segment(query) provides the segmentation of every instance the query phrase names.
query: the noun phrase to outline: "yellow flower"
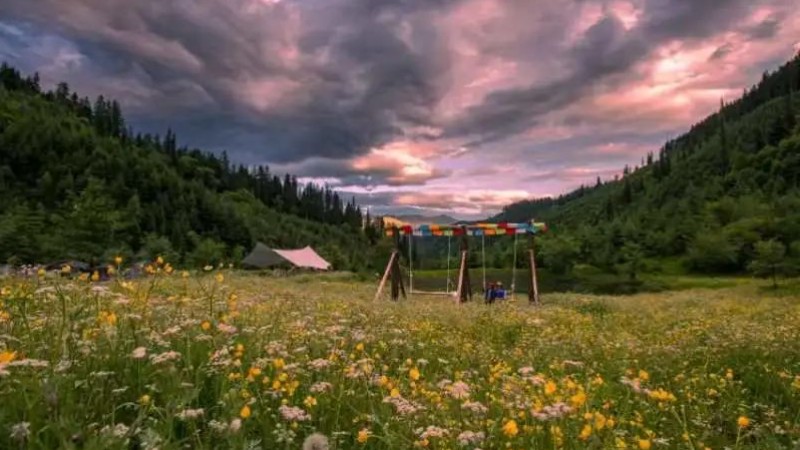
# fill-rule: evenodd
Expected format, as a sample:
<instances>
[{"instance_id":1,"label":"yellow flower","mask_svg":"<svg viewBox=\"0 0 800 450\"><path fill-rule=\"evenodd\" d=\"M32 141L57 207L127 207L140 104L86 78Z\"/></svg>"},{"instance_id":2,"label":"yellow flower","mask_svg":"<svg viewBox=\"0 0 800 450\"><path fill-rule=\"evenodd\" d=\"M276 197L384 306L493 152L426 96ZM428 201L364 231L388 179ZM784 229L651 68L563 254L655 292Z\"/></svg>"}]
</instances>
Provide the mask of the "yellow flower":
<instances>
[{"instance_id":1,"label":"yellow flower","mask_svg":"<svg viewBox=\"0 0 800 450\"><path fill-rule=\"evenodd\" d=\"M0 364L5 364L14 361L16 358L17 352L4 351L0 353Z\"/></svg>"},{"instance_id":2,"label":"yellow flower","mask_svg":"<svg viewBox=\"0 0 800 450\"><path fill-rule=\"evenodd\" d=\"M639 378L644 381L645 381L649 380L649 376L648 372L644 370L640 370L639 373Z\"/></svg>"},{"instance_id":3,"label":"yellow flower","mask_svg":"<svg viewBox=\"0 0 800 450\"><path fill-rule=\"evenodd\" d=\"M217 273L215 277L215 278L218 283L223 283L224 281L224 275L221 273Z\"/></svg>"},{"instance_id":4,"label":"yellow flower","mask_svg":"<svg viewBox=\"0 0 800 450\"><path fill-rule=\"evenodd\" d=\"M91 276L91 280L94 282L96 282L100 280L100 276L98 271L94 271Z\"/></svg>"},{"instance_id":5,"label":"yellow flower","mask_svg":"<svg viewBox=\"0 0 800 450\"><path fill-rule=\"evenodd\" d=\"M123 260L124 259L120 256L116 256L114 259L114 263L118 266L122 264Z\"/></svg>"},{"instance_id":6,"label":"yellow flower","mask_svg":"<svg viewBox=\"0 0 800 450\"><path fill-rule=\"evenodd\" d=\"M748 417L744 416L740 416L737 420L737 424L739 428L747 428L750 424L750 420Z\"/></svg>"},{"instance_id":7,"label":"yellow flower","mask_svg":"<svg viewBox=\"0 0 800 450\"><path fill-rule=\"evenodd\" d=\"M274 369L281 370L285 365L285 361L281 358L277 358L273 360L273 366L276 368Z\"/></svg>"},{"instance_id":8,"label":"yellow flower","mask_svg":"<svg viewBox=\"0 0 800 450\"><path fill-rule=\"evenodd\" d=\"M211 327L211 323L208 321L203 321L201 325L201 329L205 331L208 331Z\"/></svg>"},{"instance_id":9,"label":"yellow flower","mask_svg":"<svg viewBox=\"0 0 800 450\"><path fill-rule=\"evenodd\" d=\"M639 439L638 442L638 446L640 450L649 450L651 447L651 441L648 439Z\"/></svg>"},{"instance_id":10,"label":"yellow flower","mask_svg":"<svg viewBox=\"0 0 800 450\"><path fill-rule=\"evenodd\" d=\"M548 381L545 385L545 394L550 395L554 394L556 392L557 388L557 384L551 381Z\"/></svg>"},{"instance_id":11,"label":"yellow flower","mask_svg":"<svg viewBox=\"0 0 800 450\"><path fill-rule=\"evenodd\" d=\"M249 370L249 371L248 375L252 377L256 377L260 375L262 372L260 368L256 367L251 367Z\"/></svg>"},{"instance_id":12,"label":"yellow flower","mask_svg":"<svg viewBox=\"0 0 800 450\"><path fill-rule=\"evenodd\" d=\"M45 269L41 268L39 268L37 272L37 274L39 277L43 277L47 274L46 273Z\"/></svg>"},{"instance_id":13,"label":"yellow flower","mask_svg":"<svg viewBox=\"0 0 800 450\"><path fill-rule=\"evenodd\" d=\"M139 404L143 406L147 406L149 405L151 401L151 397L149 395L145 394L139 398Z\"/></svg>"},{"instance_id":14,"label":"yellow flower","mask_svg":"<svg viewBox=\"0 0 800 450\"><path fill-rule=\"evenodd\" d=\"M71 273L71 266L67 264L67 265L62 266L61 271L62 274L67 274Z\"/></svg>"},{"instance_id":15,"label":"yellow flower","mask_svg":"<svg viewBox=\"0 0 800 450\"><path fill-rule=\"evenodd\" d=\"M303 402L304 404L307 408L311 408L317 405L317 400L312 396L307 396Z\"/></svg>"},{"instance_id":16,"label":"yellow flower","mask_svg":"<svg viewBox=\"0 0 800 450\"><path fill-rule=\"evenodd\" d=\"M117 315L113 312L101 311L98 316L98 322L105 325L112 326L116 325L117 321Z\"/></svg>"},{"instance_id":17,"label":"yellow flower","mask_svg":"<svg viewBox=\"0 0 800 450\"><path fill-rule=\"evenodd\" d=\"M583 391L579 391L579 392L570 397L570 402L573 406L577 408L582 406L586 401L586 395Z\"/></svg>"},{"instance_id":18,"label":"yellow flower","mask_svg":"<svg viewBox=\"0 0 800 450\"><path fill-rule=\"evenodd\" d=\"M246 405L241 408L241 409L239 414L242 419L246 419L250 417L251 415L251 411L250 406Z\"/></svg>"},{"instance_id":19,"label":"yellow flower","mask_svg":"<svg viewBox=\"0 0 800 450\"><path fill-rule=\"evenodd\" d=\"M357 438L357 442L361 444L362 444L366 443L369 438L371 433L366 429L361 429L358 433Z\"/></svg>"},{"instance_id":20,"label":"yellow flower","mask_svg":"<svg viewBox=\"0 0 800 450\"><path fill-rule=\"evenodd\" d=\"M390 392L390 397L395 398L396 398L400 396L400 393L398 389L396 388L392 388Z\"/></svg>"},{"instance_id":21,"label":"yellow flower","mask_svg":"<svg viewBox=\"0 0 800 450\"><path fill-rule=\"evenodd\" d=\"M507 421L504 425L502 429L503 433L508 437L513 437L517 435L519 431L518 426L515 420L511 420Z\"/></svg>"},{"instance_id":22,"label":"yellow flower","mask_svg":"<svg viewBox=\"0 0 800 450\"><path fill-rule=\"evenodd\" d=\"M420 371L415 367L414 367L409 370L409 378L414 381L415 381L419 380L420 376Z\"/></svg>"},{"instance_id":23,"label":"yellow flower","mask_svg":"<svg viewBox=\"0 0 800 450\"><path fill-rule=\"evenodd\" d=\"M654 390L649 392L650 398L663 402L675 402L676 398L673 394L661 388Z\"/></svg>"},{"instance_id":24,"label":"yellow flower","mask_svg":"<svg viewBox=\"0 0 800 450\"><path fill-rule=\"evenodd\" d=\"M364 344L362 343L358 343L356 346L356 350L360 352L362 352L364 349Z\"/></svg>"},{"instance_id":25,"label":"yellow flower","mask_svg":"<svg viewBox=\"0 0 800 450\"><path fill-rule=\"evenodd\" d=\"M156 260L156 264L158 265L162 265L164 264L164 260L162 256L158 256Z\"/></svg>"},{"instance_id":26,"label":"yellow flower","mask_svg":"<svg viewBox=\"0 0 800 450\"><path fill-rule=\"evenodd\" d=\"M184 278L188 278L189 276L189 272L184 270L184 271L181 272L181 276Z\"/></svg>"},{"instance_id":27,"label":"yellow flower","mask_svg":"<svg viewBox=\"0 0 800 450\"><path fill-rule=\"evenodd\" d=\"M586 440L590 437L592 433L592 429L591 425L587 424L585 424L579 436L580 441L581 440Z\"/></svg>"}]
</instances>

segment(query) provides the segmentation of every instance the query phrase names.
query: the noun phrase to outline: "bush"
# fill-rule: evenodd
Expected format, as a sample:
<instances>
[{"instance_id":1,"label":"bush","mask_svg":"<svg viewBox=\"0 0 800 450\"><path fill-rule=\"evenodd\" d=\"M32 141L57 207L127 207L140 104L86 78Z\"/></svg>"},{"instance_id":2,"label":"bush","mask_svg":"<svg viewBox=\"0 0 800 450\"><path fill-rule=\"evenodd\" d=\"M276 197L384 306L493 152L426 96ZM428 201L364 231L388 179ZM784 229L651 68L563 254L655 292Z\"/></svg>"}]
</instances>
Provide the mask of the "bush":
<instances>
[{"instance_id":1,"label":"bush","mask_svg":"<svg viewBox=\"0 0 800 450\"><path fill-rule=\"evenodd\" d=\"M706 273L710 273L731 272L737 270L737 251L722 232L709 230L704 232L698 233L688 249L686 262L689 269L695 272Z\"/></svg>"}]
</instances>

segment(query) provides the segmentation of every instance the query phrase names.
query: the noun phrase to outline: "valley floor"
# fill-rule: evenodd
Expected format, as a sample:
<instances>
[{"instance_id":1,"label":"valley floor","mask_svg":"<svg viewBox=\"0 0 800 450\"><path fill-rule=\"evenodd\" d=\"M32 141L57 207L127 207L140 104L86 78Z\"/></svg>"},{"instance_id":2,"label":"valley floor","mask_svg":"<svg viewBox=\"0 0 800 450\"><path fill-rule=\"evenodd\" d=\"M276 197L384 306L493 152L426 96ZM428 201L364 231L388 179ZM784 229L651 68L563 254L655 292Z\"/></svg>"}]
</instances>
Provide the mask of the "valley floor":
<instances>
[{"instance_id":1,"label":"valley floor","mask_svg":"<svg viewBox=\"0 0 800 450\"><path fill-rule=\"evenodd\" d=\"M310 435L336 449L462 448L466 449L701 448L780 449L800 443L800 295L767 292L751 282L717 290L695 289L620 297L561 294L544 294L541 308L519 301L487 306L478 301L459 306L447 298L415 296L406 302L372 301L376 286L343 275L271 277L228 271L166 275L165 270L142 280L96 283L52 277L0 280L0 448L245 448L300 448Z\"/></svg>"}]
</instances>

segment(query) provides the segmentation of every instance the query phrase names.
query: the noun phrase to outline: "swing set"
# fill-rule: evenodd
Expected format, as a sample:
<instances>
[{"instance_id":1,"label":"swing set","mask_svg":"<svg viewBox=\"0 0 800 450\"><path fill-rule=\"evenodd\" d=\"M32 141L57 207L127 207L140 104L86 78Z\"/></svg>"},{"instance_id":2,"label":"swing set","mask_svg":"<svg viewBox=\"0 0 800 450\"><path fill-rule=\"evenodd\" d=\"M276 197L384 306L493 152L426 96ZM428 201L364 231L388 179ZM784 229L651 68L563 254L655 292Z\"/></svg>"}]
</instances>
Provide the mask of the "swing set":
<instances>
[{"instance_id":1,"label":"swing set","mask_svg":"<svg viewBox=\"0 0 800 450\"><path fill-rule=\"evenodd\" d=\"M385 230L386 236L394 237L395 245L374 299L379 299L388 280L390 281L391 299L396 302L400 297L407 298L405 286L400 265L401 251L401 236L406 236L407 241L409 266L408 271L408 297L414 294L429 295L452 295L457 303L462 303L472 299L472 290L469 267L469 237L481 237L481 253L483 277L483 291L487 291L486 274L485 243L486 236L499 236L514 235L514 240L511 294L513 299L516 285L517 249L518 236L522 235L528 238L528 265L530 280L528 299L530 303L539 305L539 298L535 258L535 235L547 232L546 224L531 221L520 223L482 223L466 225L437 225L433 224L394 226ZM414 236L440 236L448 238L447 268L447 279L445 291L428 291L414 290L414 280L412 246ZM450 280L451 264L451 240L454 236L460 240L460 259L456 291L452 293Z\"/></svg>"}]
</instances>

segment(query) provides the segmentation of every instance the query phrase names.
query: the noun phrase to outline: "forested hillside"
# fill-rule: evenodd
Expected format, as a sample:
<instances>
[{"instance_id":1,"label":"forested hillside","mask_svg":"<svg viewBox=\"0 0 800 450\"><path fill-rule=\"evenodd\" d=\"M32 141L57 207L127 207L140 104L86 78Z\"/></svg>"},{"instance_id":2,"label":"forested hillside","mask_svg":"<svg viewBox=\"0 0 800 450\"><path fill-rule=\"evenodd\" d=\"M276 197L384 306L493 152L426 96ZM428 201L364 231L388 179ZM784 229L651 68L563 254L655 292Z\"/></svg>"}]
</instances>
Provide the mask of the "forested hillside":
<instances>
[{"instance_id":1,"label":"forested hillside","mask_svg":"<svg viewBox=\"0 0 800 450\"><path fill-rule=\"evenodd\" d=\"M799 55L775 72L765 73L762 80L736 101L722 105L719 111L693 126L689 132L666 143L657 155L649 155L641 167L625 168L622 176L607 182L598 180L596 186L584 187L560 197L521 202L507 206L495 220L519 221L534 218L548 222L553 232L542 241L542 262L567 273L574 263L586 263L611 272L625 271L634 276L646 260L681 260L684 268L698 272L742 272L772 261L774 271L790 272L793 259L800 258L800 128L797 123L800 110L800 59Z\"/></svg>"},{"instance_id":2,"label":"forested hillside","mask_svg":"<svg viewBox=\"0 0 800 450\"><path fill-rule=\"evenodd\" d=\"M0 69L0 263L46 262L71 257L95 262L106 261L113 255L151 257L160 254L170 257L174 264L204 264L236 260L258 240L270 245L285 247L313 245L338 268L347 269L362 265L369 243L362 230L362 212L354 201L346 202L333 190L312 185L299 185L296 177L272 175L267 167L249 168L230 164L226 156L178 146L175 134L168 130L165 136L136 134L127 126L118 103L100 97L94 102L79 96L62 83L52 92L42 92L37 75L25 79L18 71L4 64Z\"/></svg>"}]
</instances>

